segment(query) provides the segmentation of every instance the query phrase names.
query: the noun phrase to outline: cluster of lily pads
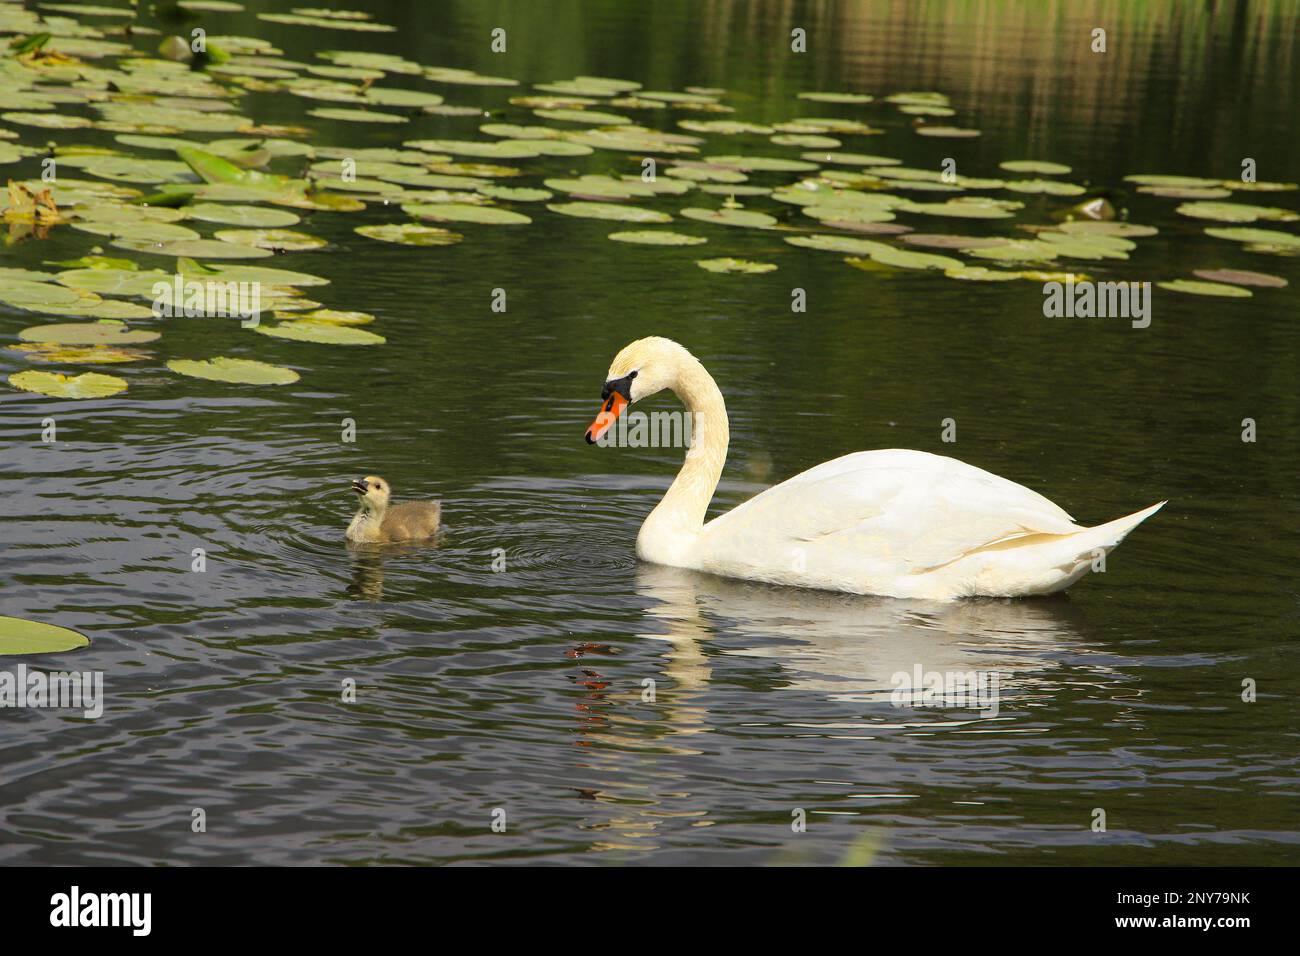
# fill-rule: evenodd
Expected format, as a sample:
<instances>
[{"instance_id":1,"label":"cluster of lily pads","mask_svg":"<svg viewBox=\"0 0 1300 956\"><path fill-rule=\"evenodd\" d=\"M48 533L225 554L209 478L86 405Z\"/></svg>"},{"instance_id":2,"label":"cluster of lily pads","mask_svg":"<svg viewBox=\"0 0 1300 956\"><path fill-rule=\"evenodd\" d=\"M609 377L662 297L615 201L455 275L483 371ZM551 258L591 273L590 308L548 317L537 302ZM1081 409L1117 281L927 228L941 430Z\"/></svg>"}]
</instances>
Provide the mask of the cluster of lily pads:
<instances>
[{"instance_id":1,"label":"cluster of lily pads","mask_svg":"<svg viewBox=\"0 0 1300 956\"><path fill-rule=\"evenodd\" d=\"M1157 228L1123 220L1109 202L1069 179L1071 167L1042 160L1010 160L989 178L915 167L856 145L885 134L968 139L980 130L954 125L955 109L942 93L803 92L791 118L770 124L740 120L721 89L647 90L632 80L582 76L520 88L520 81L373 52L321 50L312 61L293 61L264 39L208 34L204 49L136 19L135 7L39 2L34 9L0 8L0 102L0 166L53 158L57 177L11 180L3 213L10 243L46 240L54 230L84 232L94 245L77 259L48 262L49 269L0 268L0 304L65 320L22 328L10 349L35 362L72 365L142 362L161 333L146 302L160 279L259 283L274 320L256 325L257 334L293 341L362 346L386 341L367 327L375 316L309 299L328 279L257 263L277 253L318 252L329 243L300 228L303 216L402 211L402 219L354 227L367 240L422 247L453 245L465 237L450 227L527 226L546 214L618 223L609 240L645 246L700 246L725 237L727 228L780 237L791 246L836 253L859 270L931 270L951 279L990 282L1085 277L1077 263L1108 269ZM1259 255L1300 256L1300 236L1273 226L1300 219L1291 209L1237 201L1237 193L1292 192L1296 184L1137 174L1126 179L1138 193L1180 201L1178 216L1221 223L1204 231ZM305 115L319 120L400 126L429 115L467 124L457 137L408 139L399 147L313 146L310 127L266 124L240 113L239 100L249 91L310 100ZM299 380L292 368L221 355L167 361L176 374L236 383L287 384ZM62 397L99 397L124 391L128 382L116 376L29 370L9 376L14 387ZM1242 297L1286 280L1262 273L1216 268L1158 284L1174 292ZM288 13L260 13L261 20L336 33L393 31L363 11L297 8ZM425 85L500 87L500 110L451 103ZM976 236L922 230L920 223L952 220L1012 221L1013 229ZM695 261L711 273L761 274L778 270L778 264L724 255ZM569 164L595 154L622 171L550 175L536 167L558 158ZM226 0L179 0L181 15L204 18L243 8ZM75 141L88 129L113 134L112 146ZM856 117L815 116L813 104L827 104ZM1013 222L1031 201L1045 222Z\"/></svg>"}]
</instances>

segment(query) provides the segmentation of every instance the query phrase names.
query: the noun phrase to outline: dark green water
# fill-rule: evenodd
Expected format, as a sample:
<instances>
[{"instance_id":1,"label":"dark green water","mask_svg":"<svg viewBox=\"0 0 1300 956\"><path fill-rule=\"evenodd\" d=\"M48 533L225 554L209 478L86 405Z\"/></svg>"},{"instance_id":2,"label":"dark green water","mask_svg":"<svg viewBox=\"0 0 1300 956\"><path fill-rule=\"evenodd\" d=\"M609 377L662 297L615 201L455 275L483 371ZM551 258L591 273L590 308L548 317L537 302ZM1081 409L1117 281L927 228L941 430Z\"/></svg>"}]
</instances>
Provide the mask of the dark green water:
<instances>
[{"instance_id":1,"label":"dark green water","mask_svg":"<svg viewBox=\"0 0 1300 956\"><path fill-rule=\"evenodd\" d=\"M952 155L963 174L993 176L1002 158L1057 159L1161 234L1141 242L1123 276L1157 281L1224 266L1275 273L1292 286L1225 301L1156 290L1151 328L1105 319L1045 319L1037 283L968 284L917 272L864 272L765 234L689 223L711 243L699 249L641 248L607 241L618 225L539 214L527 229L464 226L461 245L419 250L361 239L352 226L401 220L391 211L314 215L301 226L335 245L274 262L332 279L317 297L333 308L373 311L388 345L361 350L257 338L226 324L174 319L152 363L109 367L132 386L120 398L70 403L7 390L0 397L0 613L77 627L93 639L89 650L34 662L105 671L106 713L96 722L50 710L0 713L0 861L18 863L836 862L863 839L877 843L876 862L903 864L1277 864L1297 862L1298 498L1300 259L1248 254L1120 182L1130 172L1236 177L1248 156L1267 180L1299 177L1297 4L1070 3L816 4L658 2L518 2L367 6L397 34L338 34L259 23L251 13L212 16L213 31L264 36L299 61L324 48L368 49L540 83L586 73L638 80L655 89L725 86L738 120L777 121L800 115L864 116L888 132L850 146L930 168ZM680 450L591 448L582 443L612 354L647 333L675 337L704 361L727 396L732 450L712 514L821 461L859 449L905 446L955 456L1040 491L1089 524L1170 499L1107 563L1060 599L934 605L773 589L638 564L634 535L679 466ZM440 547L358 557L343 545L353 475L383 474L404 497L441 497L448 526ZM1000 714L891 707L891 674L922 668L1002 673ZM800 103L796 92L942 90L978 140L925 140L885 109ZM298 385L262 390L180 379L161 367L169 356L239 354L299 368ZM392 129L311 120L318 145L398 145L404 138L473 137L478 119L426 116ZM84 255L87 236L66 231L6 251L4 266ZM577 160L524 161L530 173L638 172L634 158L600 152ZM263 122L304 122L307 100L250 92L239 109ZM410 82L528 123L506 100L521 91ZM769 276L713 276L692 265L702 251L779 263ZM32 315L2 310L0 335L8 345ZM1107 25L1111 53L1090 54L1089 30ZM809 30L809 54L788 53L790 27ZM763 138L724 140L720 152L758 151ZM1023 197L1035 222L1062 202ZM1296 192L1242 199L1297 208ZM39 442L45 416L60 422L56 447ZM793 220L794 210L757 198L747 205ZM492 54L488 32L508 29L508 53ZM791 288L807 289L808 313L790 313ZM208 550L207 572L189 570L194 547ZM358 683L357 703L339 703L345 678ZM940 441L942 419L956 419L957 443ZM192 809L207 811L207 833L191 833ZM490 310L494 288L508 290L508 312ZM1258 421L1258 442L1240 440L1245 417ZM807 833L791 832L793 810L808 812ZM506 810L507 833L491 831L493 808ZM0 351L0 373L30 367ZM345 418L357 422L357 442L339 441ZM1239 699L1246 678L1258 683L1257 702ZM1107 832L1091 830L1094 808L1106 810ZM69 141L112 142L90 130Z\"/></svg>"}]
</instances>

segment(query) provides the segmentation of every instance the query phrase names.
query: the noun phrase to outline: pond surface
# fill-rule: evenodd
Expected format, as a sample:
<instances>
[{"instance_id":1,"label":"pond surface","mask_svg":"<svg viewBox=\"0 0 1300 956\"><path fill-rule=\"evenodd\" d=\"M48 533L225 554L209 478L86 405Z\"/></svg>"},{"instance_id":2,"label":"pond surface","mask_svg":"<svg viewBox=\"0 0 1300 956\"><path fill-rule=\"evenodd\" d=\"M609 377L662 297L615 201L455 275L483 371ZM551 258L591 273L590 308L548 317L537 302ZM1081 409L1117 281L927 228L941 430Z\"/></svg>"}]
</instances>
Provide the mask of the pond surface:
<instances>
[{"instance_id":1,"label":"pond surface","mask_svg":"<svg viewBox=\"0 0 1300 956\"><path fill-rule=\"evenodd\" d=\"M1263 271L1291 281L1247 299L1204 298L1156 289L1149 329L1114 319L1044 319L1039 282L958 282L927 271L861 269L762 232L677 220L674 229L709 238L701 248L651 248L608 241L620 223L563 218L532 207L529 227L459 225L461 244L420 249L364 239L353 226L406 221L392 209L313 214L299 227L333 244L273 261L332 280L312 294L330 308L372 312L386 345L356 348L262 338L221 319L171 319L152 362L108 368L131 386L116 397L72 402L6 389L0 395L0 613L73 627L92 638L89 649L17 663L104 671L106 708L98 721L51 709L0 714L0 861L10 863L815 863L1144 865L1296 863L1300 603L1297 582L1300 259L1247 252L1122 180L1135 172L1235 179L1250 156L1262 180L1295 181L1300 150L1297 4L1063 4L810 4L808 54L790 54L786 3L402 3L380 0L366 8L396 33L356 34L264 22L249 12L204 15L212 32L264 37L301 62L323 49L364 49L521 80L516 89L391 80L522 124L536 120L507 101L535 84L588 74L638 80L648 89L725 88L734 119L772 123L803 115L863 117L886 132L845 146L933 169L950 156L964 175L997 176L1001 159L1053 159L1160 235L1142 240L1121 275L1153 283L1219 267ZM1041 491L1087 525L1170 500L1091 576L1057 599L929 604L778 589L640 564L633 553L636 530L680 466L680 449L590 447L582 442L613 354L648 333L675 337L705 362L727 397L733 445L712 515L813 464L859 449L905 447L951 455ZM345 547L353 476L386 476L400 498L441 498L447 526L438 546L365 554ZM419 115L400 128L312 119L304 111L328 104L254 90L238 106L262 123L307 123L315 145L398 146L404 139L480 137L477 118ZM999 672L999 712L891 706L892 674L922 670ZM799 102L805 90L942 91L976 139L922 138L892 108ZM177 377L161 360L221 354L253 357L300 371L296 385L254 388ZM65 229L6 250L5 267L84 256L95 237ZM517 161L530 177L641 170L629 154ZM709 255L777 263L766 275L715 275L693 265ZM1022 221L1047 223L1069 200L1023 195ZM717 137L709 151L798 155L765 142ZM0 306L0 338L54 319ZM798 211L758 196L744 205L798 223ZM111 133L87 129L57 141L112 145ZM1298 209L1297 192L1235 198ZM696 114L667 111L644 122L665 130ZM1090 52L1090 30L1108 26L1110 53ZM916 220L918 230L965 231L963 222ZM0 350L0 374L35 366ZM492 28L507 29L507 53L490 51ZM46 417L58 422L58 443L40 441ZM807 313L790 311L794 287L806 290ZM193 809L206 811L207 832L191 832ZM1257 442L1242 442L1244 418L1257 421ZM206 550L206 572L191 571L193 548Z\"/></svg>"}]
</instances>

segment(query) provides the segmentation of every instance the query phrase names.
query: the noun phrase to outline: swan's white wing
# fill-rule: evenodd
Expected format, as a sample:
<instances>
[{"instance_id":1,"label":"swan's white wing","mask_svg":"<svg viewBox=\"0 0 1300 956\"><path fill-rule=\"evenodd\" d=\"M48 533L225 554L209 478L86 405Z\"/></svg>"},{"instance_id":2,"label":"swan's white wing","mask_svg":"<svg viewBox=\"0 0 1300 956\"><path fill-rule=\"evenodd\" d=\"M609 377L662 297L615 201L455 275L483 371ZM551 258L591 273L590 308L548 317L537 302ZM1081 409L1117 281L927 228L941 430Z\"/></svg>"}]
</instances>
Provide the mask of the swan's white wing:
<instances>
[{"instance_id":1,"label":"swan's white wing","mask_svg":"<svg viewBox=\"0 0 1300 956\"><path fill-rule=\"evenodd\" d=\"M1067 513L1035 491L954 459L910 450L880 450L852 454L826 462L769 489L704 526L697 554L700 569L785 583L800 583L808 576L840 583L845 589L892 593L896 588L882 588L881 582L925 573L1001 541L1033 533L1068 534L1080 530Z\"/></svg>"}]
</instances>

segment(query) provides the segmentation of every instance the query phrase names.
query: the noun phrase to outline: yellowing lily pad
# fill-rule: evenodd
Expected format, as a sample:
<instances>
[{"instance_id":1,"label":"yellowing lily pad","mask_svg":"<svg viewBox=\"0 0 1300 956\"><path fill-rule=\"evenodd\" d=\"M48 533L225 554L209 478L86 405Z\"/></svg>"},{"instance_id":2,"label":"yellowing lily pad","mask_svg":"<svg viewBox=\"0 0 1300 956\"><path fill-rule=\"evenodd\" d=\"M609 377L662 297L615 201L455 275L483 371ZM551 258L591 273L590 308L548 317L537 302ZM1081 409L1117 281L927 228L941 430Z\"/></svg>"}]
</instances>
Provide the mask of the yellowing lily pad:
<instances>
[{"instance_id":1,"label":"yellowing lily pad","mask_svg":"<svg viewBox=\"0 0 1300 956\"><path fill-rule=\"evenodd\" d=\"M6 347L12 351L19 352L31 361L65 364L112 364L138 361L148 358L148 353L139 350L96 345L79 347L54 343L37 342L16 344Z\"/></svg>"},{"instance_id":2,"label":"yellowing lily pad","mask_svg":"<svg viewBox=\"0 0 1300 956\"><path fill-rule=\"evenodd\" d=\"M849 254L859 256L869 256L879 250L892 248L884 243L845 236L816 234L815 235L786 237L785 241L792 245L824 251Z\"/></svg>"},{"instance_id":3,"label":"yellowing lily pad","mask_svg":"<svg viewBox=\"0 0 1300 956\"><path fill-rule=\"evenodd\" d=\"M1239 298L1252 296L1250 290L1231 285L1221 283L1189 280L1179 280L1167 281L1156 283L1159 288L1195 295L1221 297L1232 297Z\"/></svg>"},{"instance_id":4,"label":"yellowing lily pad","mask_svg":"<svg viewBox=\"0 0 1300 956\"><path fill-rule=\"evenodd\" d=\"M1261 245L1284 247L1300 250L1300 235L1295 235L1276 230L1253 228L1222 228L1212 227L1205 230L1206 234L1216 238L1221 238L1239 242Z\"/></svg>"},{"instance_id":5,"label":"yellowing lily pad","mask_svg":"<svg viewBox=\"0 0 1300 956\"><path fill-rule=\"evenodd\" d=\"M9 383L16 388L52 397L78 399L107 397L125 391L128 386L126 380L113 376L90 372L70 377L59 373L30 370L9 375Z\"/></svg>"},{"instance_id":6,"label":"yellowing lily pad","mask_svg":"<svg viewBox=\"0 0 1300 956\"><path fill-rule=\"evenodd\" d=\"M686 208L681 211L683 216L695 220L723 225L746 228L771 228L777 224L777 219L767 214L748 210L723 208L719 209Z\"/></svg>"},{"instance_id":7,"label":"yellowing lily pad","mask_svg":"<svg viewBox=\"0 0 1300 956\"><path fill-rule=\"evenodd\" d=\"M18 332L19 339L29 342L52 343L63 345L125 345L140 344L157 340L161 334L148 330L130 329L121 321L104 320L87 323L58 323L29 327Z\"/></svg>"},{"instance_id":8,"label":"yellowing lily pad","mask_svg":"<svg viewBox=\"0 0 1300 956\"><path fill-rule=\"evenodd\" d=\"M299 341L323 344L358 345L369 345L382 344L387 340L383 337L365 330L335 323L306 320L295 320L274 325L257 325L256 331L266 335Z\"/></svg>"},{"instance_id":9,"label":"yellowing lily pad","mask_svg":"<svg viewBox=\"0 0 1300 956\"><path fill-rule=\"evenodd\" d=\"M712 258L714 259L697 260L696 265L707 271L719 273L760 274L774 271L778 268L776 264L733 258Z\"/></svg>"},{"instance_id":10,"label":"yellowing lily pad","mask_svg":"<svg viewBox=\"0 0 1300 956\"><path fill-rule=\"evenodd\" d=\"M463 235L450 230L416 223L403 223L401 224L381 224L356 227L354 231L362 236L386 242L412 246L443 246L458 243L463 239Z\"/></svg>"},{"instance_id":11,"label":"yellowing lily pad","mask_svg":"<svg viewBox=\"0 0 1300 956\"><path fill-rule=\"evenodd\" d=\"M284 229L227 229L214 232L215 238L220 241L252 246L273 251L300 251L323 248L328 244L326 240L299 231Z\"/></svg>"},{"instance_id":12,"label":"yellowing lily pad","mask_svg":"<svg viewBox=\"0 0 1300 956\"><path fill-rule=\"evenodd\" d=\"M90 642L85 636L75 631L46 623L5 616L0 616L0 655L42 654L62 652L88 646Z\"/></svg>"},{"instance_id":13,"label":"yellowing lily pad","mask_svg":"<svg viewBox=\"0 0 1300 956\"><path fill-rule=\"evenodd\" d=\"M294 383L299 380L299 374L291 369L254 360L224 357L218 357L208 360L171 360L166 363L169 369L182 375L230 383L260 385L281 385Z\"/></svg>"},{"instance_id":14,"label":"yellowing lily pad","mask_svg":"<svg viewBox=\"0 0 1300 956\"><path fill-rule=\"evenodd\" d=\"M1069 174L1072 170L1070 166L1051 162L1032 160L1014 160L1001 162L998 166L1004 170L1016 173L1035 175L1062 175Z\"/></svg>"},{"instance_id":15,"label":"yellowing lily pad","mask_svg":"<svg viewBox=\"0 0 1300 956\"><path fill-rule=\"evenodd\" d=\"M407 203L402 205L403 211L418 218L450 222L463 222L492 225L518 225L532 223L531 218L523 214L493 206L458 203Z\"/></svg>"},{"instance_id":16,"label":"yellowing lily pad","mask_svg":"<svg viewBox=\"0 0 1300 956\"><path fill-rule=\"evenodd\" d=\"M204 202L185 207L186 216L190 219L227 225L261 229L291 227L301 220L297 214L281 209L276 209L259 206L226 203Z\"/></svg>"},{"instance_id":17,"label":"yellowing lily pad","mask_svg":"<svg viewBox=\"0 0 1300 956\"><path fill-rule=\"evenodd\" d=\"M547 209L558 214L572 217L640 223L661 223L671 221L672 217L668 214L629 205L580 201L558 204L547 204Z\"/></svg>"},{"instance_id":18,"label":"yellowing lily pad","mask_svg":"<svg viewBox=\"0 0 1300 956\"><path fill-rule=\"evenodd\" d=\"M1300 219L1300 215L1287 209L1226 202L1192 202L1183 204L1177 207L1176 212L1189 217L1227 222L1252 222L1260 220L1281 221L1292 221Z\"/></svg>"},{"instance_id":19,"label":"yellowing lily pad","mask_svg":"<svg viewBox=\"0 0 1300 956\"><path fill-rule=\"evenodd\" d=\"M614 241L637 244L667 246L687 246L707 243L705 238L668 231L648 230L611 232L607 237Z\"/></svg>"}]
</instances>

